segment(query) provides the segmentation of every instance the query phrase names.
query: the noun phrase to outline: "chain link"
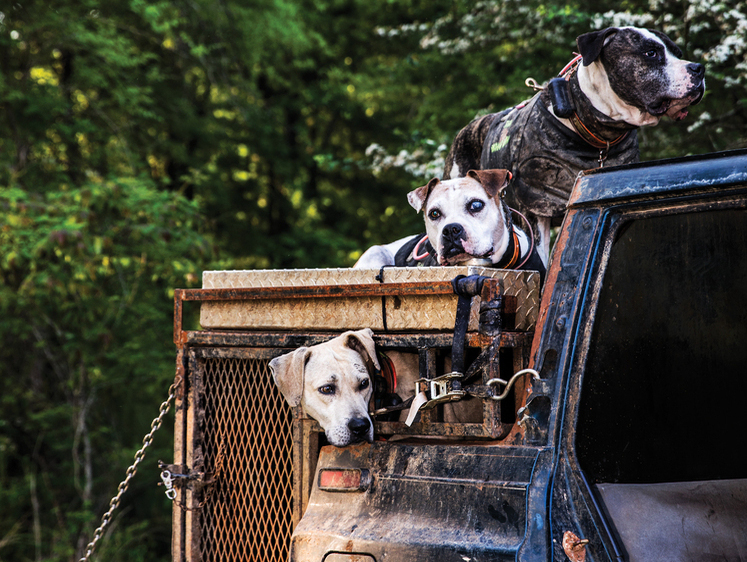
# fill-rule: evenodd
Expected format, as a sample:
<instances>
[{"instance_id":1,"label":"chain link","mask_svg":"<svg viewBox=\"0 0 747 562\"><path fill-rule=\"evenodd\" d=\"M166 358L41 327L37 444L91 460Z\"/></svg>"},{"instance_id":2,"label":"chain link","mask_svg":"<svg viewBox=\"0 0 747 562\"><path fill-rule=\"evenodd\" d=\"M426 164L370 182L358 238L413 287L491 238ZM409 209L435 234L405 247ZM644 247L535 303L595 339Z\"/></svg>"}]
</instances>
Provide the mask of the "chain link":
<instances>
[{"instance_id":1,"label":"chain link","mask_svg":"<svg viewBox=\"0 0 747 562\"><path fill-rule=\"evenodd\" d=\"M109 510L103 515L100 526L95 530L93 538L86 548L86 553L78 562L88 562L92 554L106 527L110 524L113 513L118 507L122 496L126 491L132 478L134 477L137 471L137 467L144 458L146 449L151 446L154 435L161 425L163 420L170 410L171 403L175 397L176 391L182 381L181 377L177 376L174 382L169 389L169 395L166 401L161 404L159 410L159 415L151 422L151 430L144 438L142 442L143 446L135 453L133 464L127 469L125 479L118 485L118 494L111 499L109 506Z\"/></svg>"}]
</instances>

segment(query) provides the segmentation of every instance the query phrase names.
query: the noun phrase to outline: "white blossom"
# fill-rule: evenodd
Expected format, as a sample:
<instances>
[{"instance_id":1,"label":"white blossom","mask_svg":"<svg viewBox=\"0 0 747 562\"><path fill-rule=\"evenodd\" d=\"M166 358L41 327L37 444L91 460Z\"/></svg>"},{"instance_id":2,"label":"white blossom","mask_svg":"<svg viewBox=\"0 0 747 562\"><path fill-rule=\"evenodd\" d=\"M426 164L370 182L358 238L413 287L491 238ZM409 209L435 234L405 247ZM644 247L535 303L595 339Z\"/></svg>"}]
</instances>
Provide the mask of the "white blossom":
<instances>
[{"instance_id":1,"label":"white blossom","mask_svg":"<svg viewBox=\"0 0 747 562\"><path fill-rule=\"evenodd\" d=\"M687 127L688 133L691 133L705 124L711 121L712 117L711 117L710 113L703 111L694 122Z\"/></svg>"},{"instance_id":2,"label":"white blossom","mask_svg":"<svg viewBox=\"0 0 747 562\"><path fill-rule=\"evenodd\" d=\"M673 0L649 0L649 13L633 13L629 11L609 11L592 16L591 30L609 27L637 26L661 30L676 42L691 58L705 64L707 80L717 79L730 88L747 88L747 0L685 0L684 6L678 3L675 10ZM506 57L517 56L515 47L541 40L554 44L568 41L561 23L555 23L538 12L536 7L521 0L487 0L476 3L470 12L458 18L453 12L431 22L417 22L395 28L380 29L377 33L389 37L420 34L419 48L436 50L445 55L453 55L476 49L487 48L503 43L514 48L506 49ZM372 145L373 170L394 166L401 167L419 176L427 176L442 167L445 150L427 156L422 149L401 152L395 156L386 154L383 149ZM692 131L718 118L703 111L688 128Z\"/></svg>"},{"instance_id":3,"label":"white blossom","mask_svg":"<svg viewBox=\"0 0 747 562\"><path fill-rule=\"evenodd\" d=\"M365 154L371 162L366 167L372 171L374 175L378 176L385 170L393 168L401 168L415 177L428 179L441 176L449 147L445 144L436 145L435 141L428 140L425 147L419 147L412 151L402 149L395 155L389 154L383 146L373 143L366 149Z\"/></svg>"}]
</instances>

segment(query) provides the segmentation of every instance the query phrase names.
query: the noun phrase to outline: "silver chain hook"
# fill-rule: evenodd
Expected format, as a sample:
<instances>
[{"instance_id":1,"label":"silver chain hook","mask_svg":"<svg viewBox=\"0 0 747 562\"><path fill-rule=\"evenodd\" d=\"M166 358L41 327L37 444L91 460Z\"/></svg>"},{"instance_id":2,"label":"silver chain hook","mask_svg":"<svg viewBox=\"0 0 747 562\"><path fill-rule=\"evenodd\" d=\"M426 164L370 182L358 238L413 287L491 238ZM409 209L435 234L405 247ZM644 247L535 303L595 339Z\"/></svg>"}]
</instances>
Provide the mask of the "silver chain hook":
<instances>
[{"instance_id":1,"label":"silver chain hook","mask_svg":"<svg viewBox=\"0 0 747 562\"><path fill-rule=\"evenodd\" d=\"M532 88L535 92L544 90L544 87L537 83L537 81L533 78L530 77L525 79L525 86Z\"/></svg>"},{"instance_id":2,"label":"silver chain hook","mask_svg":"<svg viewBox=\"0 0 747 562\"><path fill-rule=\"evenodd\" d=\"M154 434L160 427L165 417L168 413L172 402L176 394L176 390L181 383L182 378L178 376L170 387L168 399L160 405L159 414L151 423L151 430L144 438L142 442L143 446L134 454L134 463L127 469L125 479L119 484L117 495L113 497L109 504L109 509L102 517L101 524L94 532L93 538L86 548L86 553L78 562L88 562L92 554L106 527L110 524L113 513L119 505L121 498L126 491L132 478L134 477L137 471L137 467L144 458L146 449L152 444Z\"/></svg>"},{"instance_id":3,"label":"silver chain hook","mask_svg":"<svg viewBox=\"0 0 747 562\"><path fill-rule=\"evenodd\" d=\"M487 381L487 386L494 386L498 384L506 385L506 387L501 395L490 397L496 401L500 401L506 398L509 392L517 379L526 374L531 374L534 380L540 380L539 373L533 369L524 369L514 374L510 380L508 381L498 378L493 378Z\"/></svg>"}]
</instances>

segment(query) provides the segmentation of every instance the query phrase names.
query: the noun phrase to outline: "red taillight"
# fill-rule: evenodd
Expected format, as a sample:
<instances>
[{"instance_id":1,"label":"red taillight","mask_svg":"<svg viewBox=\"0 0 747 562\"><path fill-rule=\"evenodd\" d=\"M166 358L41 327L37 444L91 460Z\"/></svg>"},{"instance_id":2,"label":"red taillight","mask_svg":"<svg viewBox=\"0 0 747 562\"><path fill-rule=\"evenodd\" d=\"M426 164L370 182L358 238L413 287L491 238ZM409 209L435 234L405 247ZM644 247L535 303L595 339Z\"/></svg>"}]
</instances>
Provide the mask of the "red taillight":
<instances>
[{"instance_id":1,"label":"red taillight","mask_svg":"<svg viewBox=\"0 0 747 562\"><path fill-rule=\"evenodd\" d=\"M349 469L325 468L320 470L318 480L318 488L324 491L337 492L350 492L365 491L368 487L370 483L370 472L366 469Z\"/></svg>"}]
</instances>

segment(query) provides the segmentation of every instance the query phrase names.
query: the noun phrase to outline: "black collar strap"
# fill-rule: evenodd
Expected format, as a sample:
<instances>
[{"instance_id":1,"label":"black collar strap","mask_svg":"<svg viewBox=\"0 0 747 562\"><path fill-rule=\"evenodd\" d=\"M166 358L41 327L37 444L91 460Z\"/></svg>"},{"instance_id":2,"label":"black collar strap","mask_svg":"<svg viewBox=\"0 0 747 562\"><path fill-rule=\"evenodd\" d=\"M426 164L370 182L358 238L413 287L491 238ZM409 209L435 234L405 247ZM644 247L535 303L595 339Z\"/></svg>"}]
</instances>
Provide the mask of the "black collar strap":
<instances>
[{"instance_id":1,"label":"black collar strap","mask_svg":"<svg viewBox=\"0 0 747 562\"><path fill-rule=\"evenodd\" d=\"M574 115L569 118L577 134L588 144L597 149L608 149L625 139L631 130L637 128L625 122L613 120L593 107L587 96L583 93L579 85L576 67L564 76L567 80L572 101L575 108Z\"/></svg>"},{"instance_id":2,"label":"black collar strap","mask_svg":"<svg viewBox=\"0 0 747 562\"><path fill-rule=\"evenodd\" d=\"M575 112L569 119L578 135L583 138L585 142L595 148L609 150L610 147L615 145L625 139L630 131L626 131L611 141L604 140L598 137L588 128L584 124L577 112Z\"/></svg>"},{"instance_id":3,"label":"black collar strap","mask_svg":"<svg viewBox=\"0 0 747 562\"><path fill-rule=\"evenodd\" d=\"M509 234L509 243L506 250L499 260L492 267L504 269L509 269L516 265L521 256L521 250L517 234L513 225L513 217L511 208L506 203L501 197L501 204L503 208L507 230Z\"/></svg>"},{"instance_id":4,"label":"black collar strap","mask_svg":"<svg viewBox=\"0 0 747 562\"><path fill-rule=\"evenodd\" d=\"M394 257L394 265L398 267L435 266L439 265L436 258L436 253L429 241L428 242L426 233L422 233L406 243L397 251Z\"/></svg>"},{"instance_id":5,"label":"black collar strap","mask_svg":"<svg viewBox=\"0 0 747 562\"><path fill-rule=\"evenodd\" d=\"M378 359L381 369L376 372L376 376L381 378L382 388L377 388L376 391L384 394L391 393L395 393L397 388L397 379L396 370L393 362L387 355L382 352L377 350Z\"/></svg>"},{"instance_id":6,"label":"black collar strap","mask_svg":"<svg viewBox=\"0 0 747 562\"><path fill-rule=\"evenodd\" d=\"M412 255L412 259L416 261L421 261L426 259L429 257L437 261L438 263L438 257L435 249L430 242L426 233L413 250ZM424 249L426 253L424 254L420 253L421 249Z\"/></svg>"},{"instance_id":7,"label":"black collar strap","mask_svg":"<svg viewBox=\"0 0 747 562\"><path fill-rule=\"evenodd\" d=\"M520 258L521 252L518 236L513 228L510 229L509 243L506 250L499 261L492 266L493 267L501 269L510 269L516 265Z\"/></svg>"}]
</instances>

